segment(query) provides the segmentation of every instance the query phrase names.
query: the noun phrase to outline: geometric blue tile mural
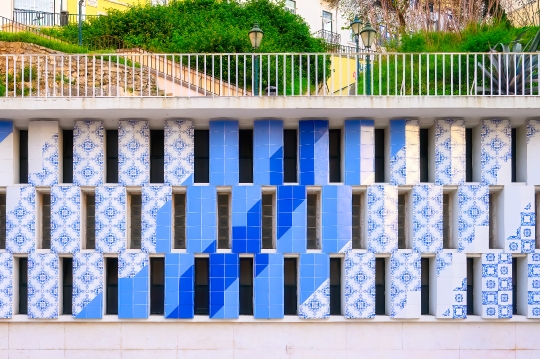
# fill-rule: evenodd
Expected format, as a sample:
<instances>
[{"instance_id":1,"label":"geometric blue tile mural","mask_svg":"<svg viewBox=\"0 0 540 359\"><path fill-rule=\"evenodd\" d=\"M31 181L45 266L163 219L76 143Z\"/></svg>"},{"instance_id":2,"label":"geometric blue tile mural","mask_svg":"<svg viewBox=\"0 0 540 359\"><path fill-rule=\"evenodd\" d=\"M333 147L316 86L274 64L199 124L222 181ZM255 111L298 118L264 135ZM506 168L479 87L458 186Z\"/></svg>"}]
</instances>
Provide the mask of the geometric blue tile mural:
<instances>
[{"instance_id":1,"label":"geometric blue tile mural","mask_svg":"<svg viewBox=\"0 0 540 359\"><path fill-rule=\"evenodd\" d=\"M304 185L327 184L329 180L329 154L328 149L329 143L328 124L328 120L301 120L299 123L299 184Z\"/></svg>"},{"instance_id":2,"label":"geometric blue tile mural","mask_svg":"<svg viewBox=\"0 0 540 359\"><path fill-rule=\"evenodd\" d=\"M165 258L165 318L172 319L182 319L193 318L194 314L194 255L190 253L166 253Z\"/></svg>"},{"instance_id":3,"label":"geometric blue tile mural","mask_svg":"<svg viewBox=\"0 0 540 359\"><path fill-rule=\"evenodd\" d=\"M283 120L254 120L253 139L253 151L254 155L253 166L253 180L254 184L263 185L283 185Z\"/></svg>"},{"instance_id":4,"label":"geometric blue tile mural","mask_svg":"<svg viewBox=\"0 0 540 359\"><path fill-rule=\"evenodd\" d=\"M230 253L212 253L210 256L209 266L210 282L210 306L209 317L215 319L233 319L238 318L239 314L239 258L238 254Z\"/></svg>"},{"instance_id":5,"label":"geometric blue tile mural","mask_svg":"<svg viewBox=\"0 0 540 359\"><path fill-rule=\"evenodd\" d=\"M144 253L121 253L118 257L118 317L128 319L138 319L148 318L149 312L149 275L148 254Z\"/></svg>"},{"instance_id":6,"label":"geometric blue tile mural","mask_svg":"<svg viewBox=\"0 0 540 359\"><path fill-rule=\"evenodd\" d=\"M254 295L253 297L254 317L260 319L279 319L284 317L284 256L280 253L260 253L254 255Z\"/></svg>"},{"instance_id":7,"label":"geometric blue tile mural","mask_svg":"<svg viewBox=\"0 0 540 359\"><path fill-rule=\"evenodd\" d=\"M261 223L262 219L261 214L261 188L258 186L234 186L232 192L232 252L237 253L256 253L260 252L261 244Z\"/></svg>"}]
</instances>

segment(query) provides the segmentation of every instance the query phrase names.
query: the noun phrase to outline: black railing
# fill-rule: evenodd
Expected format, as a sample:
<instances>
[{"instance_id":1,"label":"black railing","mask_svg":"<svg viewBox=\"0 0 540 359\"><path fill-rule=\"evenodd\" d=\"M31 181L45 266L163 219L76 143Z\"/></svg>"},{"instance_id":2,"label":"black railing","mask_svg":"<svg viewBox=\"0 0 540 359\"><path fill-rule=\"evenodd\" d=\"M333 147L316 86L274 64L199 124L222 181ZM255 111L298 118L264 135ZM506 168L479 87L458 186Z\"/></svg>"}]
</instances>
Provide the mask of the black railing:
<instances>
[{"instance_id":1,"label":"black railing","mask_svg":"<svg viewBox=\"0 0 540 359\"><path fill-rule=\"evenodd\" d=\"M77 23L79 20L79 14L70 14L66 11L59 13L54 13L31 10L18 9L14 9L13 14L13 21L22 24L30 26L64 26L73 23ZM87 21L91 19L96 18L103 15L82 15L82 21Z\"/></svg>"},{"instance_id":2,"label":"black railing","mask_svg":"<svg viewBox=\"0 0 540 359\"><path fill-rule=\"evenodd\" d=\"M341 35L337 33L330 31L322 29L318 31L315 34L316 37L324 39L325 42L329 44L335 44L337 45L341 43Z\"/></svg>"}]
</instances>

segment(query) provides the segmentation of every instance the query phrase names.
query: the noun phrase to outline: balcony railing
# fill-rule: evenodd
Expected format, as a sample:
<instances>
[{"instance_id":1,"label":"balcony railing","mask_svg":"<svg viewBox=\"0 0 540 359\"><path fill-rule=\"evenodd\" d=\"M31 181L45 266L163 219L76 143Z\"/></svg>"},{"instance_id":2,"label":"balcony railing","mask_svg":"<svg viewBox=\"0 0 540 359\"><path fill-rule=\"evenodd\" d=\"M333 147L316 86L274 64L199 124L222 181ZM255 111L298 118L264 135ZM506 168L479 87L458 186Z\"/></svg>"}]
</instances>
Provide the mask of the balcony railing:
<instances>
[{"instance_id":1,"label":"balcony railing","mask_svg":"<svg viewBox=\"0 0 540 359\"><path fill-rule=\"evenodd\" d=\"M31 55L0 55L0 97L173 97L224 96L236 97L253 96L363 96L367 95L388 96L539 96L539 71L540 53L454 53L422 54L388 53L334 53L228 54L155 54L135 52L120 54L71 55L59 54Z\"/></svg>"},{"instance_id":2,"label":"balcony railing","mask_svg":"<svg viewBox=\"0 0 540 359\"><path fill-rule=\"evenodd\" d=\"M315 36L324 40L326 43L331 44L340 44L341 42L341 35L337 33L330 31L322 29L315 33Z\"/></svg>"},{"instance_id":3,"label":"balcony railing","mask_svg":"<svg viewBox=\"0 0 540 359\"><path fill-rule=\"evenodd\" d=\"M79 14L58 13L54 13L30 10L14 9L13 14L13 21L25 25L37 27L64 26L73 23L78 23L79 19ZM82 22L101 16L102 15L82 15Z\"/></svg>"}]
</instances>

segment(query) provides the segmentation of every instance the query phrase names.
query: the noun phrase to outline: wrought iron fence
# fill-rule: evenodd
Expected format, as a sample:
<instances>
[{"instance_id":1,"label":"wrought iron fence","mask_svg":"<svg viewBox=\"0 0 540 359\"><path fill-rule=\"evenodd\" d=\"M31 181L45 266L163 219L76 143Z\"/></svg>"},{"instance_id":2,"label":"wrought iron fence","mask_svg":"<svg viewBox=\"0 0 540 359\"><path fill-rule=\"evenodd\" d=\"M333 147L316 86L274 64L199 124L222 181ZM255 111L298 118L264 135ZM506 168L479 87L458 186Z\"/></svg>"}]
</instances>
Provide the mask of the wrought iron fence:
<instances>
[{"instance_id":1,"label":"wrought iron fence","mask_svg":"<svg viewBox=\"0 0 540 359\"><path fill-rule=\"evenodd\" d=\"M78 23L79 19L79 14L70 14L66 12L56 13L19 9L14 9L13 14L13 20L18 23L30 26L37 27L64 26L73 23ZM103 15L86 15L82 14L80 19L84 22Z\"/></svg>"}]
</instances>

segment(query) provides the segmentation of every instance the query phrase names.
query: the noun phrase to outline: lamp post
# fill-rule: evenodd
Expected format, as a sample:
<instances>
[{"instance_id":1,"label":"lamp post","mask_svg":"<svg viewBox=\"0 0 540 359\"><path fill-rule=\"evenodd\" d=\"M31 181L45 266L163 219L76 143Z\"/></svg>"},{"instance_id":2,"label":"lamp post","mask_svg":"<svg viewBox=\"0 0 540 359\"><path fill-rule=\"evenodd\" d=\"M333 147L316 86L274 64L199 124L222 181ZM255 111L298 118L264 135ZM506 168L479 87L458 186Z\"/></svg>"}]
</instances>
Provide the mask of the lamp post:
<instances>
[{"instance_id":1,"label":"lamp post","mask_svg":"<svg viewBox=\"0 0 540 359\"><path fill-rule=\"evenodd\" d=\"M84 2L84 0L79 0L79 10L78 29L78 42L79 46L82 46L82 6Z\"/></svg>"},{"instance_id":2,"label":"lamp post","mask_svg":"<svg viewBox=\"0 0 540 359\"><path fill-rule=\"evenodd\" d=\"M249 36L253 49L256 50L259 48L263 37L263 32L259 26L256 22L253 27L249 32ZM255 96L259 95L258 87L259 83L259 59L257 55L255 55L254 68L255 74L254 90L253 92Z\"/></svg>"},{"instance_id":3,"label":"lamp post","mask_svg":"<svg viewBox=\"0 0 540 359\"><path fill-rule=\"evenodd\" d=\"M353 21L354 22L351 22L350 26L355 36L356 48L356 83L358 84L360 66L359 65L359 40L362 24L362 23L358 18L356 15Z\"/></svg>"},{"instance_id":4,"label":"lamp post","mask_svg":"<svg viewBox=\"0 0 540 359\"><path fill-rule=\"evenodd\" d=\"M366 66L367 86L366 91L367 89L367 95L371 95L371 67L369 51L371 47L376 33L376 31L371 25L368 21L360 33L364 47L368 50L368 53L366 57Z\"/></svg>"}]
</instances>

